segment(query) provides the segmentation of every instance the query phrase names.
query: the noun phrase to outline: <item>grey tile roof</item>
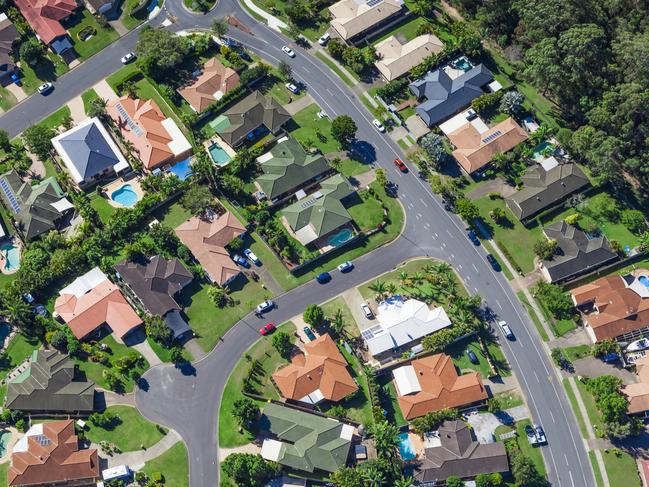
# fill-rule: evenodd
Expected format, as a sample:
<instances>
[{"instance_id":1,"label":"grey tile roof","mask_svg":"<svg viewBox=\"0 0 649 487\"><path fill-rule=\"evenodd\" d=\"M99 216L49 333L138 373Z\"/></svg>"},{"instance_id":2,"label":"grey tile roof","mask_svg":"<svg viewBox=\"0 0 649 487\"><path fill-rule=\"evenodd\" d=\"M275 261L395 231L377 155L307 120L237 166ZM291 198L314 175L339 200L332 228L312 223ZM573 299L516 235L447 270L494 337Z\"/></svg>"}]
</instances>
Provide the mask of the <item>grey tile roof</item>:
<instances>
[{"instance_id":1,"label":"grey tile roof","mask_svg":"<svg viewBox=\"0 0 649 487\"><path fill-rule=\"evenodd\" d=\"M415 81L409 85L411 91L418 99L427 98L424 102L416 107L416 112L429 127L442 121L469 105L471 101L484 93L482 87L493 79L493 75L483 64L479 64L455 79L451 79L446 72L441 69L429 72L422 78Z\"/></svg>"},{"instance_id":2,"label":"grey tile roof","mask_svg":"<svg viewBox=\"0 0 649 487\"><path fill-rule=\"evenodd\" d=\"M13 48L13 44L20 36L17 30L11 21L7 18L5 14L0 14L5 17L0 22L0 68L7 68L4 70L0 70L0 75L5 71L12 70L15 66L13 59L11 55Z\"/></svg>"}]
</instances>

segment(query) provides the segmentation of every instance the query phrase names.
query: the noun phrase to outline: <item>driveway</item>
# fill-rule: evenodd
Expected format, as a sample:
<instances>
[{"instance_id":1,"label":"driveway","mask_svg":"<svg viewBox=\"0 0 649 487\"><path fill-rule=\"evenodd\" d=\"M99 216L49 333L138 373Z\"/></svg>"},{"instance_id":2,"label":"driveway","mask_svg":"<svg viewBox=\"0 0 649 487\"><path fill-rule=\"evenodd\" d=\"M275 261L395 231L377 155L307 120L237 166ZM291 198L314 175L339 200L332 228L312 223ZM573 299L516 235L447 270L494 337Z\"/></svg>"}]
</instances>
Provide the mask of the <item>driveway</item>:
<instances>
[{"instance_id":1,"label":"driveway","mask_svg":"<svg viewBox=\"0 0 649 487\"><path fill-rule=\"evenodd\" d=\"M360 308L361 304L366 302L356 287L353 287L346 291L341 295L349 308L358 326L360 332L377 324L378 322L376 318L372 320L367 318Z\"/></svg>"},{"instance_id":2,"label":"driveway","mask_svg":"<svg viewBox=\"0 0 649 487\"><path fill-rule=\"evenodd\" d=\"M482 443L492 443L496 441L494 434L497 427L506 424L521 420L529 417L529 412L525 406L519 406L509 409L497 414L487 413L474 413L468 416L467 421L472 427L478 441Z\"/></svg>"},{"instance_id":3,"label":"driveway","mask_svg":"<svg viewBox=\"0 0 649 487\"><path fill-rule=\"evenodd\" d=\"M576 375L587 377L597 377L603 375L612 375L620 378L627 384L638 382L638 378L636 374L616 364L606 364L601 360L594 357L585 357L574 361L573 363Z\"/></svg>"}]
</instances>

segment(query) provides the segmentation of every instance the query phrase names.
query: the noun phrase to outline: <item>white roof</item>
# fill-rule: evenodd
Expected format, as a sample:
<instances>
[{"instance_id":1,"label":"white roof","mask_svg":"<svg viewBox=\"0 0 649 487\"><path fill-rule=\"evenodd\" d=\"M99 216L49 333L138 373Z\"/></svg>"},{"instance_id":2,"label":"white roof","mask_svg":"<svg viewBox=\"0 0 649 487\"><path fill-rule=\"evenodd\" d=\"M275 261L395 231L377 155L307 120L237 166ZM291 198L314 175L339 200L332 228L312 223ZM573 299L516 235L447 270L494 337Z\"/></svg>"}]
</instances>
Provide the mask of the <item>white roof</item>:
<instances>
[{"instance_id":1,"label":"white roof","mask_svg":"<svg viewBox=\"0 0 649 487\"><path fill-rule=\"evenodd\" d=\"M549 171L555 167L556 167L560 164L554 156L551 156L546 158L540 163L543 168L545 171Z\"/></svg>"},{"instance_id":2,"label":"white roof","mask_svg":"<svg viewBox=\"0 0 649 487\"><path fill-rule=\"evenodd\" d=\"M28 451L28 438L34 436L43 435L43 423L39 423L32 426L15 444L13 448L13 453L24 452Z\"/></svg>"},{"instance_id":3,"label":"white roof","mask_svg":"<svg viewBox=\"0 0 649 487\"><path fill-rule=\"evenodd\" d=\"M352 440L354 431L354 427L352 425L346 424L343 423L341 431L340 438L350 441Z\"/></svg>"},{"instance_id":4,"label":"white roof","mask_svg":"<svg viewBox=\"0 0 649 487\"><path fill-rule=\"evenodd\" d=\"M59 295L71 294L78 298L108 279L106 275L101 270L99 267L95 267L85 274L77 278L69 285L59 291Z\"/></svg>"},{"instance_id":5,"label":"white roof","mask_svg":"<svg viewBox=\"0 0 649 487\"><path fill-rule=\"evenodd\" d=\"M104 480L109 480L130 476L130 468L126 465L120 465L113 467L109 468L102 471L102 476Z\"/></svg>"},{"instance_id":6,"label":"white roof","mask_svg":"<svg viewBox=\"0 0 649 487\"><path fill-rule=\"evenodd\" d=\"M57 211L62 212L66 211L66 210L74 208L73 204L66 198L61 198L59 201L52 203L51 202L51 206L55 208Z\"/></svg>"},{"instance_id":7,"label":"white roof","mask_svg":"<svg viewBox=\"0 0 649 487\"><path fill-rule=\"evenodd\" d=\"M280 458L282 450L283 444L282 442L272 439L265 439L262 445L260 454L264 459L277 462Z\"/></svg>"},{"instance_id":8,"label":"white roof","mask_svg":"<svg viewBox=\"0 0 649 487\"><path fill-rule=\"evenodd\" d=\"M422 391L415 369L412 365L406 365L393 370L393 375L400 395L406 395Z\"/></svg>"},{"instance_id":9,"label":"white roof","mask_svg":"<svg viewBox=\"0 0 649 487\"><path fill-rule=\"evenodd\" d=\"M172 139L168 144L168 146L175 156L182 154L192 149L191 145L185 136L176 124L170 117L161 122L163 126Z\"/></svg>"},{"instance_id":10,"label":"white roof","mask_svg":"<svg viewBox=\"0 0 649 487\"><path fill-rule=\"evenodd\" d=\"M447 135L455 131L466 124L468 122L475 128L477 132L481 134L489 130L489 128L485 122L480 118L472 108L469 108L451 118L445 122L439 125L439 127L445 135ZM470 121L467 119L471 116L476 116Z\"/></svg>"},{"instance_id":11,"label":"white roof","mask_svg":"<svg viewBox=\"0 0 649 487\"><path fill-rule=\"evenodd\" d=\"M496 80L495 80L488 84L488 87L491 92L496 92L502 89L503 88L501 83Z\"/></svg>"},{"instance_id":12,"label":"white roof","mask_svg":"<svg viewBox=\"0 0 649 487\"><path fill-rule=\"evenodd\" d=\"M318 389L313 392L305 396L298 401L305 402L311 404L316 404L323 400L324 398L322 392Z\"/></svg>"}]
</instances>

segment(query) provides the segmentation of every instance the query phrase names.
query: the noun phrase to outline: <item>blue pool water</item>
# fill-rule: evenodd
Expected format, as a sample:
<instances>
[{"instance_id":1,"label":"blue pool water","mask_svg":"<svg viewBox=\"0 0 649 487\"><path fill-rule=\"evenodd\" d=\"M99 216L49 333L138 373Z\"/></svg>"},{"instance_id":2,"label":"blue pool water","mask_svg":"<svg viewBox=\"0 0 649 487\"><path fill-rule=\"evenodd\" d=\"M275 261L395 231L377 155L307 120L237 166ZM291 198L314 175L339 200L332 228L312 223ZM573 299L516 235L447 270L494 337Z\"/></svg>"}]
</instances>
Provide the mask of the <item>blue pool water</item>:
<instances>
[{"instance_id":1,"label":"blue pool water","mask_svg":"<svg viewBox=\"0 0 649 487\"><path fill-rule=\"evenodd\" d=\"M353 233L350 228L345 228L333 235L328 238L328 243L333 246L337 246L341 245L353 237Z\"/></svg>"},{"instance_id":2,"label":"blue pool water","mask_svg":"<svg viewBox=\"0 0 649 487\"><path fill-rule=\"evenodd\" d=\"M409 437L408 433L402 433L398 435L399 443L399 452L401 457L404 461L408 461L413 459L417 456L413 445Z\"/></svg>"},{"instance_id":3,"label":"blue pool water","mask_svg":"<svg viewBox=\"0 0 649 487\"><path fill-rule=\"evenodd\" d=\"M191 168L191 163L192 159L191 157L178 162L169 169L169 173L170 172L178 177L182 181L186 180L192 173Z\"/></svg>"},{"instance_id":4,"label":"blue pool water","mask_svg":"<svg viewBox=\"0 0 649 487\"><path fill-rule=\"evenodd\" d=\"M542 156L542 154L545 149L549 149L554 150L555 146L551 143L549 141L545 141L533 148L533 157L536 159Z\"/></svg>"},{"instance_id":5,"label":"blue pool water","mask_svg":"<svg viewBox=\"0 0 649 487\"><path fill-rule=\"evenodd\" d=\"M649 287L649 278L646 276L643 275L638 278L638 281L646 287Z\"/></svg>"},{"instance_id":6,"label":"blue pool water","mask_svg":"<svg viewBox=\"0 0 649 487\"><path fill-rule=\"evenodd\" d=\"M133 190L131 184L125 184L111 194L111 199L121 205L126 207L130 207L135 205L138 200L138 196Z\"/></svg>"},{"instance_id":7,"label":"blue pool water","mask_svg":"<svg viewBox=\"0 0 649 487\"><path fill-rule=\"evenodd\" d=\"M0 434L0 458L5 456L8 452L7 451L7 445L8 445L10 441L12 436L11 432L7 431L2 431Z\"/></svg>"},{"instance_id":8,"label":"blue pool water","mask_svg":"<svg viewBox=\"0 0 649 487\"><path fill-rule=\"evenodd\" d=\"M230 162L231 158L223 148L216 143L214 143L208 148L209 152L212 159L216 164L221 166L225 165Z\"/></svg>"},{"instance_id":9,"label":"blue pool water","mask_svg":"<svg viewBox=\"0 0 649 487\"><path fill-rule=\"evenodd\" d=\"M11 327L8 323L4 322L0 322L0 345L1 347L7 336L9 335L11 331Z\"/></svg>"},{"instance_id":10,"label":"blue pool water","mask_svg":"<svg viewBox=\"0 0 649 487\"><path fill-rule=\"evenodd\" d=\"M458 69L465 71L469 71L472 67L470 63L465 59L461 59L455 62L455 67Z\"/></svg>"},{"instance_id":11,"label":"blue pool water","mask_svg":"<svg viewBox=\"0 0 649 487\"><path fill-rule=\"evenodd\" d=\"M5 258L5 270L17 270L20 266L20 249L16 246L11 243L4 243L0 248Z\"/></svg>"}]
</instances>

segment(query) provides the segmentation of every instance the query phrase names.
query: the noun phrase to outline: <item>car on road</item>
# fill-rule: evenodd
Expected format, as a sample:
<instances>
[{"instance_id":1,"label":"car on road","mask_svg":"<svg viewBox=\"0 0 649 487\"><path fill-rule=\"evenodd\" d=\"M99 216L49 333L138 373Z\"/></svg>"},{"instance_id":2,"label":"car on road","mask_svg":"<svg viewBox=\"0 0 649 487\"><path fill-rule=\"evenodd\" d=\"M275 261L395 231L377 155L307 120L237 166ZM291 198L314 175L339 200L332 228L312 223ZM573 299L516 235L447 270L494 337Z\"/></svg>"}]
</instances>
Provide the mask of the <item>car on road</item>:
<instances>
[{"instance_id":1,"label":"car on road","mask_svg":"<svg viewBox=\"0 0 649 487\"><path fill-rule=\"evenodd\" d=\"M122 64L127 64L131 62L136 59L136 55L135 53L131 51L122 56L120 60Z\"/></svg>"},{"instance_id":2,"label":"car on road","mask_svg":"<svg viewBox=\"0 0 649 487\"><path fill-rule=\"evenodd\" d=\"M235 254L232 258L236 263L246 268L250 268L250 264L247 259L237 254Z\"/></svg>"},{"instance_id":3,"label":"car on road","mask_svg":"<svg viewBox=\"0 0 649 487\"><path fill-rule=\"evenodd\" d=\"M252 262L257 265L261 265L261 262L257 256L253 253L251 249L245 249L243 252L246 257Z\"/></svg>"},{"instance_id":4,"label":"car on road","mask_svg":"<svg viewBox=\"0 0 649 487\"><path fill-rule=\"evenodd\" d=\"M53 90L54 86L51 82L48 82L44 83L38 87L38 92L43 95L47 94L48 93Z\"/></svg>"},{"instance_id":5,"label":"car on road","mask_svg":"<svg viewBox=\"0 0 649 487\"><path fill-rule=\"evenodd\" d=\"M275 305L275 303L271 300L266 300L258 305L256 308L257 313L264 313L269 311L273 309Z\"/></svg>"},{"instance_id":6,"label":"car on road","mask_svg":"<svg viewBox=\"0 0 649 487\"><path fill-rule=\"evenodd\" d=\"M281 47L282 51L290 57L293 58L296 56L295 52L288 46L285 45Z\"/></svg>"},{"instance_id":7,"label":"car on road","mask_svg":"<svg viewBox=\"0 0 649 487\"><path fill-rule=\"evenodd\" d=\"M474 245L478 246L480 245L480 241L476 233L472 230L468 230L467 235L470 240Z\"/></svg>"},{"instance_id":8,"label":"car on road","mask_svg":"<svg viewBox=\"0 0 649 487\"><path fill-rule=\"evenodd\" d=\"M531 445L535 445L538 441L537 438L536 433L532 426L528 424L526 424L524 428L525 433L528 441Z\"/></svg>"},{"instance_id":9,"label":"car on road","mask_svg":"<svg viewBox=\"0 0 649 487\"><path fill-rule=\"evenodd\" d=\"M373 313L369 306L365 303L361 303L360 307L364 314L367 319L373 319L374 317Z\"/></svg>"},{"instance_id":10,"label":"car on road","mask_svg":"<svg viewBox=\"0 0 649 487\"><path fill-rule=\"evenodd\" d=\"M466 353L467 357L469 358L470 362L474 364L478 364L479 362L478 358L474 352L472 350L468 349L467 348Z\"/></svg>"},{"instance_id":11,"label":"car on road","mask_svg":"<svg viewBox=\"0 0 649 487\"><path fill-rule=\"evenodd\" d=\"M404 162L399 158L397 158L393 160L395 165L402 173L408 172L408 169Z\"/></svg>"},{"instance_id":12,"label":"car on road","mask_svg":"<svg viewBox=\"0 0 649 487\"><path fill-rule=\"evenodd\" d=\"M303 329L304 332L308 339L311 341L315 340L316 338L315 334L313 332L310 327L306 326Z\"/></svg>"},{"instance_id":13,"label":"car on road","mask_svg":"<svg viewBox=\"0 0 649 487\"><path fill-rule=\"evenodd\" d=\"M384 125L377 119L373 119L372 122L372 123L379 132L384 133L386 130Z\"/></svg>"},{"instance_id":14,"label":"car on road","mask_svg":"<svg viewBox=\"0 0 649 487\"><path fill-rule=\"evenodd\" d=\"M501 271L501 267L497 260L496 259L492 254L487 254L486 258L489 263L490 264L494 271L499 272Z\"/></svg>"},{"instance_id":15,"label":"car on road","mask_svg":"<svg viewBox=\"0 0 649 487\"><path fill-rule=\"evenodd\" d=\"M295 84L288 82L290 83L286 83L285 86L288 90L295 94L299 94L299 89Z\"/></svg>"},{"instance_id":16,"label":"car on road","mask_svg":"<svg viewBox=\"0 0 649 487\"><path fill-rule=\"evenodd\" d=\"M345 273L351 271L354 267L353 263L349 261L345 261L347 262L342 263L339 265L337 267L340 272Z\"/></svg>"},{"instance_id":17,"label":"car on road","mask_svg":"<svg viewBox=\"0 0 649 487\"><path fill-rule=\"evenodd\" d=\"M325 33L318 39L318 43L322 46L325 46L329 41L331 37L329 33Z\"/></svg>"},{"instance_id":18,"label":"car on road","mask_svg":"<svg viewBox=\"0 0 649 487\"><path fill-rule=\"evenodd\" d=\"M500 328L502 329L503 333L508 339L512 340L514 339L514 335L508 325L505 321L500 321L499 324Z\"/></svg>"},{"instance_id":19,"label":"car on road","mask_svg":"<svg viewBox=\"0 0 649 487\"><path fill-rule=\"evenodd\" d=\"M268 323L259 330L261 334L265 336L266 335L272 333L276 328L275 324L273 323Z\"/></svg>"},{"instance_id":20,"label":"car on road","mask_svg":"<svg viewBox=\"0 0 649 487\"><path fill-rule=\"evenodd\" d=\"M332 279L331 275L327 272L323 272L323 273L318 274L315 278L318 283L323 284L324 284L328 282Z\"/></svg>"},{"instance_id":21,"label":"car on road","mask_svg":"<svg viewBox=\"0 0 649 487\"><path fill-rule=\"evenodd\" d=\"M536 435L537 443L542 445L547 443L547 439L544 432L543 428L539 425L538 424L534 424L534 430Z\"/></svg>"}]
</instances>

